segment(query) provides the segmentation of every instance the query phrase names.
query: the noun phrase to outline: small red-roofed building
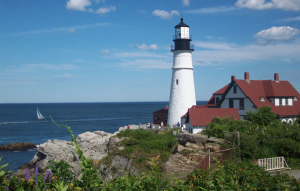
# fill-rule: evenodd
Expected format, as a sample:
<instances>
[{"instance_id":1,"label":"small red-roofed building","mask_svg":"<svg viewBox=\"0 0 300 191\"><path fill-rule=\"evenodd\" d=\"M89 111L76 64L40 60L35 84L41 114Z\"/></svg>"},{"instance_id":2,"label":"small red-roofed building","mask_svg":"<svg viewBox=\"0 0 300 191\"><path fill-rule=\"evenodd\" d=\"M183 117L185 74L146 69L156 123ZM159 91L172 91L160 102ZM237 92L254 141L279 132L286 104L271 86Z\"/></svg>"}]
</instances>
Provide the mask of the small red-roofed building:
<instances>
[{"instance_id":1,"label":"small red-roofed building","mask_svg":"<svg viewBox=\"0 0 300 191\"><path fill-rule=\"evenodd\" d=\"M237 108L211 108L200 106L202 107L196 106L192 106L194 107L189 108L187 113L186 116L186 127L188 132L194 134L196 134L200 132L206 127L208 123L212 122L213 117L228 118L226 117L231 118L235 120L240 120L240 118L239 113Z\"/></svg>"},{"instance_id":2,"label":"small red-roofed building","mask_svg":"<svg viewBox=\"0 0 300 191\"><path fill-rule=\"evenodd\" d=\"M256 112L260 107L264 106L268 106L272 108L272 112L274 112L282 122L292 123L296 120L296 116L299 115L300 109L300 95L294 87L287 81L279 80L279 74L277 73L274 74L274 80L250 80L249 72L244 72L244 79L236 79L235 76L231 76L231 82L225 86L214 93L206 105L207 107L214 108L237 108L241 119L243 119L247 116L247 112L250 111Z\"/></svg>"},{"instance_id":3,"label":"small red-roofed building","mask_svg":"<svg viewBox=\"0 0 300 191\"><path fill-rule=\"evenodd\" d=\"M165 126L167 124L168 116L168 106L160 110L153 112L153 123L156 124L161 125L161 123L162 121Z\"/></svg>"}]
</instances>

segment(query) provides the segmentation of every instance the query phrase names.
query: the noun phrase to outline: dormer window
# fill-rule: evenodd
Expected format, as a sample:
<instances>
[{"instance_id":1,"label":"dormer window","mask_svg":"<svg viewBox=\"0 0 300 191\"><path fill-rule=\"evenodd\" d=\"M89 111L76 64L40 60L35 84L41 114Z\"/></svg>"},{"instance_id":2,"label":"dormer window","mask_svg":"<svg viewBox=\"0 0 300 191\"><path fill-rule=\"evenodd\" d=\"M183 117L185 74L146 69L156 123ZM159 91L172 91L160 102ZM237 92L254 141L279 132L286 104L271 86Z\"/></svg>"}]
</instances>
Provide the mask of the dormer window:
<instances>
[{"instance_id":1,"label":"dormer window","mask_svg":"<svg viewBox=\"0 0 300 191\"><path fill-rule=\"evenodd\" d=\"M260 100L262 102L266 102L266 101L263 96Z\"/></svg>"}]
</instances>

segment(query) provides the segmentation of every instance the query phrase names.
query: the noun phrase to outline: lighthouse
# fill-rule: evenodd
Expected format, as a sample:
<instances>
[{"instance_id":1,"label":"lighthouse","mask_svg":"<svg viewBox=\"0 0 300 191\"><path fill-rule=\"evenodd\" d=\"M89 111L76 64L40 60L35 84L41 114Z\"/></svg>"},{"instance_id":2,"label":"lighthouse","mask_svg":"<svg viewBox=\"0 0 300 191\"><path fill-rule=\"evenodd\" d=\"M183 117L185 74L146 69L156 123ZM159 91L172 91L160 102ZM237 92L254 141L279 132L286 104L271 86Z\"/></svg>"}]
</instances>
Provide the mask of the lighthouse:
<instances>
[{"instance_id":1,"label":"lighthouse","mask_svg":"<svg viewBox=\"0 0 300 191\"><path fill-rule=\"evenodd\" d=\"M171 50L173 53L173 60L172 75L170 95L169 103L168 116L168 124L172 127L179 122L181 123L181 117L186 114L189 108L196 104L196 100L195 91L193 71L192 58L192 53L194 50L194 46L190 44L191 40L189 33L189 26L183 22L183 20L181 17L181 22L175 26L175 36L173 37L174 45L171 46Z\"/></svg>"}]
</instances>

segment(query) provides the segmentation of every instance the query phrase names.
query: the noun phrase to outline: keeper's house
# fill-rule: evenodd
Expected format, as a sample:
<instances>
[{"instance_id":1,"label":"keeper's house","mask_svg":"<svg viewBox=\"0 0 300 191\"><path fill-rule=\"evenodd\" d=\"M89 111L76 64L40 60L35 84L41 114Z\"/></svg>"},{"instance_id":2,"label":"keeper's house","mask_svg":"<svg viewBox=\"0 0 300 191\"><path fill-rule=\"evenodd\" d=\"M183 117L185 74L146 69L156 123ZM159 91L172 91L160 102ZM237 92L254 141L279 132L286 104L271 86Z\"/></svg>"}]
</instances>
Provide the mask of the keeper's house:
<instances>
[{"instance_id":1,"label":"keeper's house","mask_svg":"<svg viewBox=\"0 0 300 191\"><path fill-rule=\"evenodd\" d=\"M212 122L212 121L214 117L227 118L227 117L231 118L235 120L240 120L240 118L239 113L237 108L208 108L204 106L191 106L193 107L189 108L187 114L185 114L182 118L183 121L185 121L187 130L189 133L196 134L200 132L206 127L208 123Z\"/></svg>"},{"instance_id":2,"label":"keeper's house","mask_svg":"<svg viewBox=\"0 0 300 191\"><path fill-rule=\"evenodd\" d=\"M258 108L263 106L267 106L271 107L273 112L279 117L282 122L292 123L296 120L296 116L299 115L300 109L300 95L294 87L287 81L283 81L279 80L279 74L277 73L274 74L274 80L250 80L249 76L249 72L245 72L244 79L236 79L235 76L231 76L231 82L219 90L214 93L206 105L207 107L214 108L237 108L241 119L244 119L248 111L252 111L256 112Z\"/></svg>"}]
</instances>

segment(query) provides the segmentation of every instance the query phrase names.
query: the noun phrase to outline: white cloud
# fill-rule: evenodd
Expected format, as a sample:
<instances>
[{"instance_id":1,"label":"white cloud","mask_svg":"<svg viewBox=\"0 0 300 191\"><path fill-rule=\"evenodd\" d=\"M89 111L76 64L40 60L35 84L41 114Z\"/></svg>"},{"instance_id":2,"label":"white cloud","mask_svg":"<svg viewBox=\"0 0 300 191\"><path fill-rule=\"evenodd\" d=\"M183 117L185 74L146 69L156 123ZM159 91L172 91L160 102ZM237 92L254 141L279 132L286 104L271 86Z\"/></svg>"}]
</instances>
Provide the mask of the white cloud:
<instances>
[{"instance_id":1,"label":"white cloud","mask_svg":"<svg viewBox=\"0 0 300 191\"><path fill-rule=\"evenodd\" d=\"M162 10L154 10L152 14L156 16L161 17L163 19L170 19L174 16L176 15L179 16L179 12L175 10L173 10L170 12Z\"/></svg>"},{"instance_id":2,"label":"white cloud","mask_svg":"<svg viewBox=\"0 0 300 191\"><path fill-rule=\"evenodd\" d=\"M236 8L234 7L230 7L220 6L218 7L214 7L204 8L193 10L189 10L185 11L185 13L190 14L207 14L212 13L223 12L236 10Z\"/></svg>"},{"instance_id":3,"label":"white cloud","mask_svg":"<svg viewBox=\"0 0 300 191\"><path fill-rule=\"evenodd\" d=\"M143 52L119 52L121 53L116 53L112 54L112 57L115 58L168 58L173 55L171 54L173 53L168 53L167 55L159 53L155 54L157 53Z\"/></svg>"},{"instance_id":4,"label":"white cloud","mask_svg":"<svg viewBox=\"0 0 300 191\"><path fill-rule=\"evenodd\" d=\"M109 53L111 52L108 50L102 50L101 52L100 50L100 55L110 54Z\"/></svg>"},{"instance_id":5,"label":"white cloud","mask_svg":"<svg viewBox=\"0 0 300 191\"><path fill-rule=\"evenodd\" d=\"M63 31L72 32L72 30L79 29L83 29L97 27L106 26L111 24L109 23L94 23L96 24L84 25L80 25L68 27L58 27L50 29L45 29L29 31L22 32L16 33L12 33L8 35L12 36L19 35L31 34L46 33L55 32L59 32Z\"/></svg>"},{"instance_id":6,"label":"white cloud","mask_svg":"<svg viewBox=\"0 0 300 191\"><path fill-rule=\"evenodd\" d=\"M266 2L266 0L238 0L234 5L240 8L244 8L260 10L269 9L282 9L288 11L286 10L299 11L300 9L300 1L298 0L271 0Z\"/></svg>"},{"instance_id":7,"label":"white cloud","mask_svg":"<svg viewBox=\"0 0 300 191\"><path fill-rule=\"evenodd\" d=\"M293 43L283 44L285 43L275 44L270 44L263 46L253 44L244 46L240 46L232 43L218 43L195 41L195 50L193 56L194 65L221 65L242 64L264 62L277 62L281 60L290 61L295 63L300 62L300 42L297 41ZM201 47L201 51L197 51L197 47Z\"/></svg>"},{"instance_id":8,"label":"white cloud","mask_svg":"<svg viewBox=\"0 0 300 191\"><path fill-rule=\"evenodd\" d=\"M296 37L300 32L300 30L298 29L287 26L284 26L280 27L273 27L269 29L265 30L263 30L254 35L254 38L256 38L260 41L259 42L264 44L272 42L281 41L289 41L296 38Z\"/></svg>"},{"instance_id":9,"label":"white cloud","mask_svg":"<svg viewBox=\"0 0 300 191\"><path fill-rule=\"evenodd\" d=\"M58 78L67 79L72 79L75 77L73 75L65 73L66 74L60 75L55 75L54 77Z\"/></svg>"},{"instance_id":10,"label":"white cloud","mask_svg":"<svg viewBox=\"0 0 300 191\"><path fill-rule=\"evenodd\" d=\"M184 6L189 6L190 4L190 0L182 0L183 7Z\"/></svg>"},{"instance_id":11,"label":"white cloud","mask_svg":"<svg viewBox=\"0 0 300 191\"><path fill-rule=\"evenodd\" d=\"M287 22L296 21L300 21L300 16L298 16L296 17L291 18L281 19L277 20L277 22Z\"/></svg>"},{"instance_id":12,"label":"white cloud","mask_svg":"<svg viewBox=\"0 0 300 191\"><path fill-rule=\"evenodd\" d=\"M75 66L72 64L62 64L58 65L48 64L25 64L25 68L26 67L29 69L36 69L53 70L71 70L75 69Z\"/></svg>"},{"instance_id":13,"label":"white cloud","mask_svg":"<svg viewBox=\"0 0 300 191\"><path fill-rule=\"evenodd\" d=\"M88 6L92 5L91 4L90 0L69 0L67 3L67 9L72 10L86 11L85 7Z\"/></svg>"},{"instance_id":14,"label":"white cloud","mask_svg":"<svg viewBox=\"0 0 300 191\"><path fill-rule=\"evenodd\" d=\"M73 33L75 32L75 29L74 28L70 28L72 29L68 30L68 32Z\"/></svg>"},{"instance_id":15,"label":"white cloud","mask_svg":"<svg viewBox=\"0 0 300 191\"><path fill-rule=\"evenodd\" d=\"M169 62L165 60L146 59L145 59L140 59L136 60L132 60L119 63L119 66L136 70L137 69L170 69L172 66L172 62Z\"/></svg>"},{"instance_id":16,"label":"white cloud","mask_svg":"<svg viewBox=\"0 0 300 191\"><path fill-rule=\"evenodd\" d=\"M99 8L96 12L96 14L98 14L102 15L116 10L116 7L115 6L112 6L108 7L103 7Z\"/></svg>"},{"instance_id":17,"label":"white cloud","mask_svg":"<svg viewBox=\"0 0 300 191\"><path fill-rule=\"evenodd\" d=\"M141 45L137 45L137 48L141 50L150 50L150 49L154 50L158 50L159 48L159 46L155 44L152 44L148 46L148 45L143 44Z\"/></svg>"}]
</instances>

